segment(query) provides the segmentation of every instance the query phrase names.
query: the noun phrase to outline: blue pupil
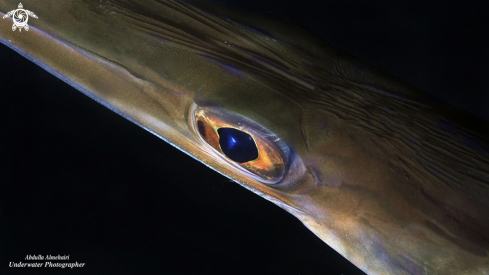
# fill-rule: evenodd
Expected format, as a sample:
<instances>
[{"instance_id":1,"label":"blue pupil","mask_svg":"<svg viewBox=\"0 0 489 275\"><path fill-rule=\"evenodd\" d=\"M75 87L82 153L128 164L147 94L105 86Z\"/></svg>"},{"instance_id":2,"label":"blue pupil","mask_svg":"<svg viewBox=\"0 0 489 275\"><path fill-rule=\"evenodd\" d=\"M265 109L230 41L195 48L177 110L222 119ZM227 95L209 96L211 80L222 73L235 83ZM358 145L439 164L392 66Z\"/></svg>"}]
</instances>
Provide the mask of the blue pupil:
<instances>
[{"instance_id":1,"label":"blue pupil","mask_svg":"<svg viewBox=\"0 0 489 275\"><path fill-rule=\"evenodd\" d=\"M246 133L233 128L218 128L219 139L219 143L222 151L227 157L236 162L240 163L244 163L258 158L258 150L255 143L253 139L250 135Z\"/></svg>"}]
</instances>

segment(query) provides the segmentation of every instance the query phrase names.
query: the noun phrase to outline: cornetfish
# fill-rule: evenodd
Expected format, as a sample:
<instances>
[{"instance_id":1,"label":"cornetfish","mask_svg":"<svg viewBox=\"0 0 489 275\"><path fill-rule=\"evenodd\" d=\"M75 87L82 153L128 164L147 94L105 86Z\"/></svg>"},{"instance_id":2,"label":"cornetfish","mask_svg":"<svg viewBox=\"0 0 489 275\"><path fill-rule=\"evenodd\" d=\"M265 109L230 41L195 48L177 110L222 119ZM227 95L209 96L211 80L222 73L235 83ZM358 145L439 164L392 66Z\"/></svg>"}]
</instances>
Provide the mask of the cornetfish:
<instances>
[{"instance_id":1,"label":"cornetfish","mask_svg":"<svg viewBox=\"0 0 489 275\"><path fill-rule=\"evenodd\" d=\"M470 124L488 125L483 121L434 102L423 93L353 58L332 49L326 42L301 30L263 18L244 18L232 12L205 8L206 12L181 2L139 3L116 1L102 7L96 2L77 3L68 1L54 5L24 3L40 17L37 22L33 20L28 38L10 30L0 30L2 42L103 104L188 153L214 169L289 211L329 245L368 274L406 273L481 274L487 271L487 146L487 136L470 128ZM269 161L235 162L216 145L219 129L236 129L252 137L261 155L266 155ZM17 3L1 4L0 9L3 14L15 7ZM125 39L140 41L133 47L119 42Z\"/></svg>"}]
</instances>

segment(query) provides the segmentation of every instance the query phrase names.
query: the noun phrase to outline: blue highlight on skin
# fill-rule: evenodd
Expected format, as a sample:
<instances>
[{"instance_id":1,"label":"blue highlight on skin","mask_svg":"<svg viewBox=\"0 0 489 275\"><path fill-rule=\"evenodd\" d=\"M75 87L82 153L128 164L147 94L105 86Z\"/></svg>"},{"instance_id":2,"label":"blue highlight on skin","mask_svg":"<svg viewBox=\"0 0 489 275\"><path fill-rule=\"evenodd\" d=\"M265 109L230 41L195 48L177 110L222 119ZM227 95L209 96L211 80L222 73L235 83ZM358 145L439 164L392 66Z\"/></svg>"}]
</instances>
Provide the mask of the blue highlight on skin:
<instances>
[{"instance_id":1,"label":"blue highlight on skin","mask_svg":"<svg viewBox=\"0 0 489 275\"><path fill-rule=\"evenodd\" d=\"M244 78L245 76L245 74L239 70L227 64L225 64L215 59L208 56L203 56L205 59L217 65L227 74L234 77L240 78Z\"/></svg>"}]
</instances>

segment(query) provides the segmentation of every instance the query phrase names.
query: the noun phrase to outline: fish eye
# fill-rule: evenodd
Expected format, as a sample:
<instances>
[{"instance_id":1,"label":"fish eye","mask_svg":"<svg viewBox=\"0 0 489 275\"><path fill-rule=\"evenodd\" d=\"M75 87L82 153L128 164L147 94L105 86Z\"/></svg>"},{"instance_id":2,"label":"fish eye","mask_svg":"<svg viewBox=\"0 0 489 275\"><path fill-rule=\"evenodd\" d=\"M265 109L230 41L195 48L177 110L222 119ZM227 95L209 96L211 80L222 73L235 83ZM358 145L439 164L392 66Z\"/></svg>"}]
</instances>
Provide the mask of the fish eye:
<instances>
[{"instance_id":1,"label":"fish eye","mask_svg":"<svg viewBox=\"0 0 489 275\"><path fill-rule=\"evenodd\" d=\"M250 161L256 160L258 157L258 149L255 143L253 138L248 133L238 130L234 128L227 128L223 127L218 129L217 130L219 137L219 144L222 152L230 159L238 163L244 163Z\"/></svg>"},{"instance_id":2,"label":"fish eye","mask_svg":"<svg viewBox=\"0 0 489 275\"><path fill-rule=\"evenodd\" d=\"M280 142L278 138L263 127L252 121L243 117L223 110L195 107L190 114L192 123L196 133L199 135L204 144L210 148L214 153L222 159L230 163L240 171L263 183L274 184L278 182L283 178L286 171L287 157L285 146Z\"/></svg>"}]
</instances>

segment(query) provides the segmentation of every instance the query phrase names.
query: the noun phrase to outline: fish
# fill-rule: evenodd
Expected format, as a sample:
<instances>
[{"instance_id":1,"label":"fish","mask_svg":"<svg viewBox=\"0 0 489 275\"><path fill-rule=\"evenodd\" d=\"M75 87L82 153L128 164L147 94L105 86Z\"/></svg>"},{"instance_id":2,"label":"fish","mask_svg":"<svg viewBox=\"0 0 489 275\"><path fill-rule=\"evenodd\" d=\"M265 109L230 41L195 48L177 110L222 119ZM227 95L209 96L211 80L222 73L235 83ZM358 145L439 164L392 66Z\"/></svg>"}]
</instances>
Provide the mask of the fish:
<instances>
[{"instance_id":1,"label":"fish","mask_svg":"<svg viewBox=\"0 0 489 275\"><path fill-rule=\"evenodd\" d=\"M366 267L368 263L363 264L357 264L359 263L355 261L357 260L351 260L359 267L366 272L374 274L382 274L382 272L391 272L397 268L401 268L397 266L391 267L385 267L384 266L385 270L376 270L375 267ZM214 64L219 68L227 72L232 75L232 74L239 74L239 72L238 73L233 69L229 69L229 65L215 60L215 59L207 57L204 57L205 60L210 62ZM279 202L275 201L276 203L283 207L297 216L307 225L309 221L306 221L302 218L306 218L307 219L311 217L300 217L300 215L296 212L294 213L294 211L298 211L297 209L291 209L287 207L292 207L289 205L280 205L282 203L287 200L280 200L283 202ZM438 126L444 131L448 132L453 131L457 132L457 128L453 128L451 124L449 123L445 123L445 121L442 121ZM315 182L320 182L321 173L312 170L308 172L312 175L310 176L313 177ZM477 141L471 142L473 141L468 141L469 144L472 144L472 146L484 146L480 144L482 143L477 143ZM386 97L388 99L394 96L395 97L394 95L384 94L382 94L382 91L375 91ZM387 109L385 111L389 114L397 115L398 114L394 114L395 110L391 110ZM431 229L435 231L439 229L440 228L437 228L432 225L428 224L427 226L431 226ZM306 86L311 83L308 83L309 79L308 81L306 78L305 83L301 83L302 85ZM405 99L400 99L401 102L405 102L408 105L409 100ZM296 79L293 81L299 81L299 84L301 80L302 79ZM396 167L390 167L395 171L396 171ZM338 249L338 246L332 245L334 248ZM316 225L309 225L309 227L318 226ZM280 148L283 148L291 145L284 146ZM409 272L414 273L411 269ZM252 116L253 115L249 114L248 117ZM326 121L326 126L327 128L328 124ZM254 121L255 121L259 120L255 118ZM274 200L274 197L269 199ZM404 261L412 260L413 259L409 259ZM482 147L482 154L484 149ZM345 236L346 234L346 228L345 230ZM240 77L239 75L237 76L234 77ZM273 131L274 133L278 131ZM350 259L352 258L348 257L346 257ZM429 266L425 268L430 268ZM392 269L388 270L390 269L388 268L394 268ZM311 168L308 165L309 169ZM414 103L412 104L416 104L418 103ZM252 123L254 122L250 122L248 123ZM320 234L318 233L316 232L316 234ZM296 147L293 148L297 149ZM405 265L404 268L406 268ZM417 100L420 101L422 100ZM342 184L344 183L339 183ZM484 209L486 208L481 208ZM350 236L351 238L351 233ZM383 255L386 256L388 255ZM385 261L388 262L390 261Z\"/></svg>"}]
</instances>

